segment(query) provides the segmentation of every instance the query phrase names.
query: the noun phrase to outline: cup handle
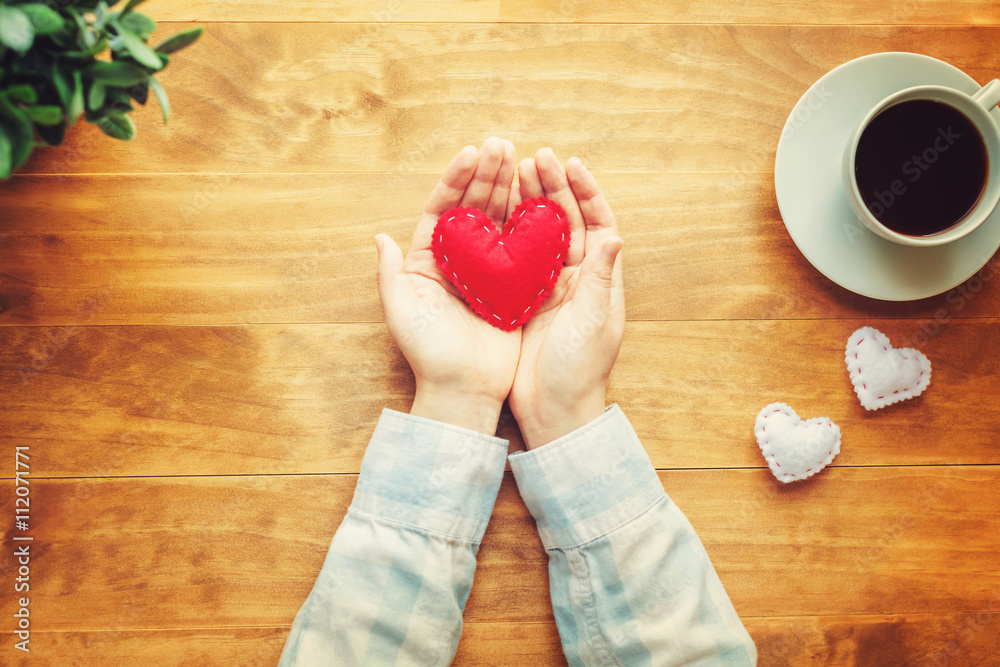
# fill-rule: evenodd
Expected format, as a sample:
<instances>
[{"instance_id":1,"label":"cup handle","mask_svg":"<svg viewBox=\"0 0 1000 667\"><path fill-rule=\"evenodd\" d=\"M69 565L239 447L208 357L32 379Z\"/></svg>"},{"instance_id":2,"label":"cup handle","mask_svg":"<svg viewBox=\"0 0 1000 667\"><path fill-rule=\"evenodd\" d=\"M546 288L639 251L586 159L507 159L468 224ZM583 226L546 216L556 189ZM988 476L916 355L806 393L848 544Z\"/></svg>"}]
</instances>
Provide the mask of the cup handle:
<instances>
[{"instance_id":1,"label":"cup handle","mask_svg":"<svg viewBox=\"0 0 1000 667\"><path fill-rule=\"evenodd\" d=\"M972 99L985 108L988 113L1000 103L1000 79L994 79L981 88L979 91L972 95Z\"/></svg>"}]
</instances>

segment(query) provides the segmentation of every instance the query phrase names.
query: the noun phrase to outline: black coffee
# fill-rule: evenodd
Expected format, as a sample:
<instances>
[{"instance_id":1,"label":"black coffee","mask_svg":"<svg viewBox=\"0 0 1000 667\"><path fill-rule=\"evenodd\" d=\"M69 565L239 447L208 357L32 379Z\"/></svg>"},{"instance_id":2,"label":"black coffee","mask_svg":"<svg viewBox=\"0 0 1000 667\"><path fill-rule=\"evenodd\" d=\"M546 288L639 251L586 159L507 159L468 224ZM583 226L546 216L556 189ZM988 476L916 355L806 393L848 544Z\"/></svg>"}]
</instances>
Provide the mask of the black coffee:
<instances>
[{"instance_id":1,"label":"black coffee","mask_svg":"<svg viewBox=\"0 0 1000 667\"><path fill-rule=\"evenodd\" d=\"M976 127L964 114L948 104L930 100L909 100L892 105L879 113L862 133L855 155L855 178L862 197L874 217L891 230L910 236L927 236L945 231L961 222L977 205L987 182L988 166L985 142Z\"/></svg>"}]
</instances>

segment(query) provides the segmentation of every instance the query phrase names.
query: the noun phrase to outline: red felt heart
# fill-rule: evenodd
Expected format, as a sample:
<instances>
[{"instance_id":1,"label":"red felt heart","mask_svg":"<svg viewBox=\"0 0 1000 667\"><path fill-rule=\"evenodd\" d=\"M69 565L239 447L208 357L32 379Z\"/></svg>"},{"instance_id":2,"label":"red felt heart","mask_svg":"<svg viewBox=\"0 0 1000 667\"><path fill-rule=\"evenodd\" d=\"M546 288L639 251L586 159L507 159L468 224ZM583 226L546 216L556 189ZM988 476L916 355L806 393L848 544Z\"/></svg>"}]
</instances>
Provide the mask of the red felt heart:
<instances>
[{"instance_id":1,"label":"red felt heart","mask_svg":"<svg viewBox=\"0 0 1000 667\"><path fill-rule=\"evenodd\" d=\"M538 197L523 202L516 207L501 232L481 210L464 207L450 209L439 218L432 236L432 250L439 268L475 312L492 325L503 330L512 330L528 320L541 305L555 284L566 257L570 239L568 220L562 208L550 199Z\"/></svg>"}]
</instances>

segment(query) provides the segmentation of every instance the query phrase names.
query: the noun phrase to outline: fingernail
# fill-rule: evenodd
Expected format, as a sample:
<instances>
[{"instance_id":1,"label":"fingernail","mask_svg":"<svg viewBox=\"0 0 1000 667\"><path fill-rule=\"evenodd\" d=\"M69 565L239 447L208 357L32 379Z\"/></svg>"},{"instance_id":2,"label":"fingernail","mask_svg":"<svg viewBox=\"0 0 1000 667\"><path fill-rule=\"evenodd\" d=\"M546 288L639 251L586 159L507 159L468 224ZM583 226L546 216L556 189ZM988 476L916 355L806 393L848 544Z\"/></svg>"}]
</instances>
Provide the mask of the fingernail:
<instances>
[{"instance_id":1,"label":"fingernail","mask_svg":"<svg viewBox=\"0 0 1000 667\"><path fill-rule=\"evenodd\" d=\"M582 166L582 162L579 158L574 156L575 157L571 157L568 161L568 163L572 163L577 164Z\"/></svg>"},{"instance_id":2,"label":"fingernail","mask_svg":"<svg viewBox=\"0 0 1000 667\"><path fill-rule=\"evenodd\" d=\"M375 237L375 241L378 253L381 253L383 249L384 241L381 236L377 234Z\"/></svg>"}]
</instances>

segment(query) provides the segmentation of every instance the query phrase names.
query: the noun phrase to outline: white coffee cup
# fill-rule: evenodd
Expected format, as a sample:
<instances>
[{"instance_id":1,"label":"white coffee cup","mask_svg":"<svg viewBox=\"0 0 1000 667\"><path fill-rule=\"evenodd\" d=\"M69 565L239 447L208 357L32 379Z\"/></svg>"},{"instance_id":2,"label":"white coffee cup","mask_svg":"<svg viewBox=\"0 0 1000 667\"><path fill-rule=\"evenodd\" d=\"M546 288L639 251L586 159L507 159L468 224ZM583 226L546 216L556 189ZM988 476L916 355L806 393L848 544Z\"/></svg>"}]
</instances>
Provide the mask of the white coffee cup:
<instances>
[{"instance_id":1,"label":"white coffee cup","mask_svg":"<svg viewBox=\"0 0 1000 667\"><path fill-rule=\"evenodd\" d=\"M843 158L842 178L847 199L856 216L865 226L878 235L893 242L911 246L938 246L957 240L973 232L992 214L1000 199L1000 126L989 112L1000 103L1000 79L994 79L972 95L948 87L927 85L908 88L887 97L875 105L860 122L848 141ZM911 236L899 233L883 225L870 210L859 190L855 176L855 159L861 135L875 117L884 110L897 103L920 99L946 103L966 116L978 130L986 145L988 174L985 187L977 205L956 225L940 233L924 236Z\"/></svg>"}]
</instances>

